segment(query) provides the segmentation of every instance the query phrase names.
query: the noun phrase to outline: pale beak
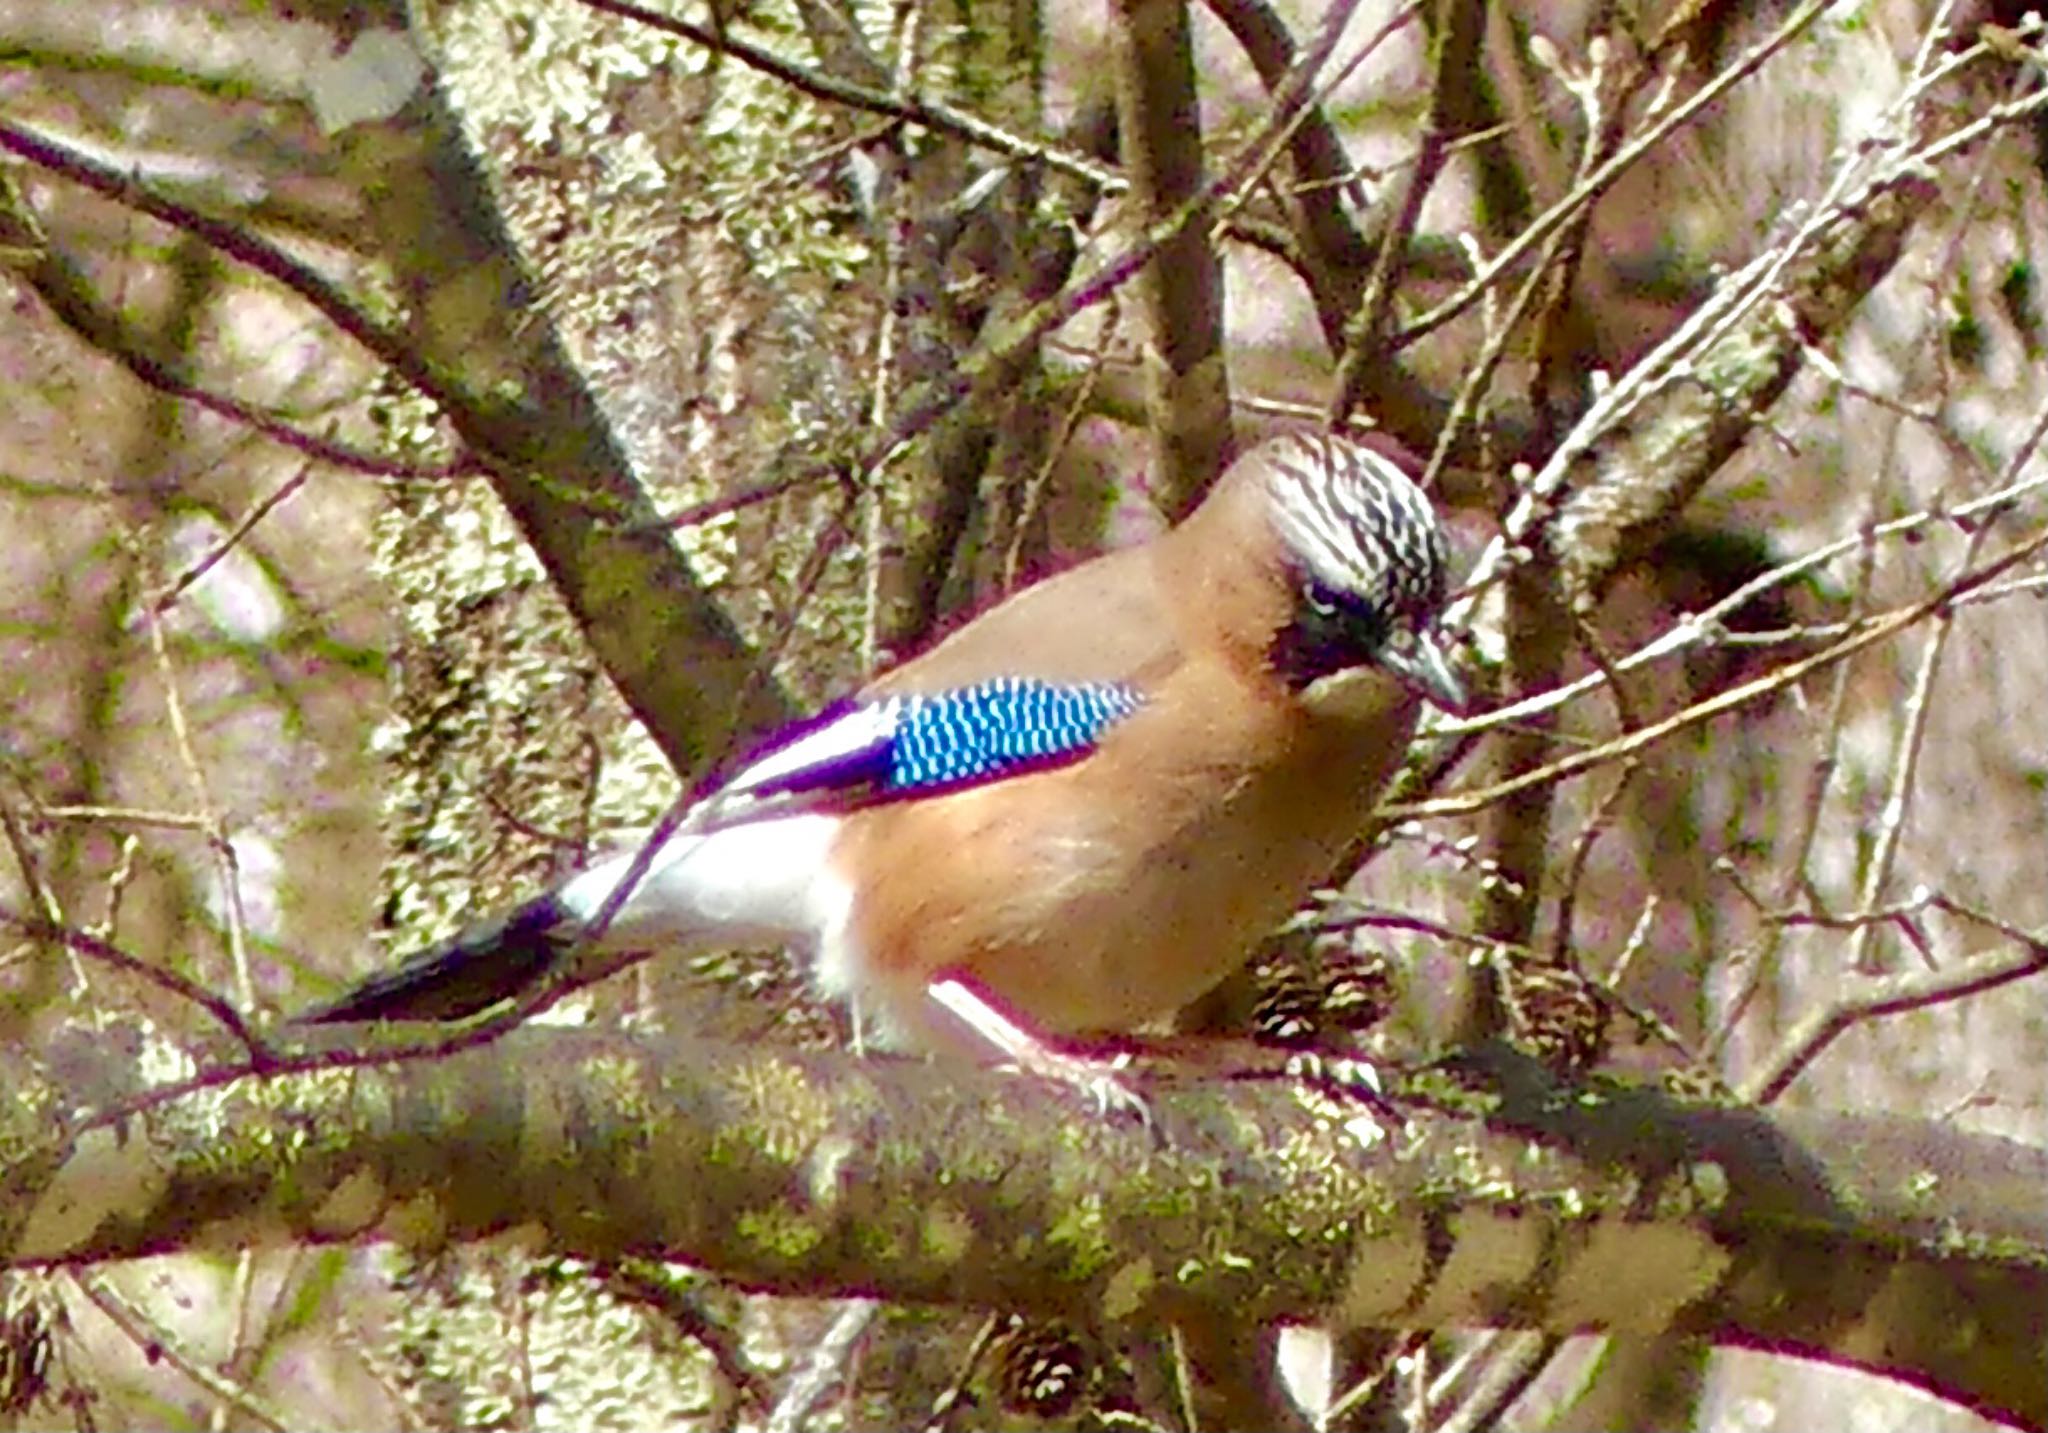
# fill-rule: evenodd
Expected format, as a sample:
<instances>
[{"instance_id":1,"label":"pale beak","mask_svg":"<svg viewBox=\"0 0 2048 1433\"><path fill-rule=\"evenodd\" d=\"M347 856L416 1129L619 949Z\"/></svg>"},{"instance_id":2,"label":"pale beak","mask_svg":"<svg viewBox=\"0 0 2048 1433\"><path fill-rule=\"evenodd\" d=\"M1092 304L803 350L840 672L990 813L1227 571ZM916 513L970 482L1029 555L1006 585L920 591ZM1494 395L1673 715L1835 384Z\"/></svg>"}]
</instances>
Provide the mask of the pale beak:
<instances>
[{"instance_id":1,"label":"pale beak","mask_svg":"<svg viewBox=\"0 0 2048 1433\"><path fill-rule=\"evenodd\" d=\"M1398 633L1391 636L1378 653L1378 662L1448 714L1457 715L1466 711L1467 695L1463 684L1453 671L1448 655L1436 633L1431 628L1411 633Z\"/></svg>"}]
</instances>

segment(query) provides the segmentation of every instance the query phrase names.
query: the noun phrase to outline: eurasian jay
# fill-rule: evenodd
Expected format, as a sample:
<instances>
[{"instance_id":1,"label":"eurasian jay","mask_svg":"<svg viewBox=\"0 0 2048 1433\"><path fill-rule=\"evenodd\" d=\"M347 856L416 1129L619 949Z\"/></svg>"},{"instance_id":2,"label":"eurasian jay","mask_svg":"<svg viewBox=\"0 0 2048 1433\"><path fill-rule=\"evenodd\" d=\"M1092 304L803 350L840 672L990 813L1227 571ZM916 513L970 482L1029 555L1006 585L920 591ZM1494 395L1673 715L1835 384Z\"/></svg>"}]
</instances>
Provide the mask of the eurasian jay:
<instances>
[{"instance_id":1,"label":"eurasian jay","mask_svg":"<svg viewBox=\"0 0 2048 1433\"><path fill-rule=\"evenodd\" d=\"M1388 452L1338 436L1299 434L1264 442L1234 462L1187 521L1148 543L1109 553L1019 592L816 718L782 733L688 814L595 939L601 949L670 951L785 944L805 951L817 987L852 1004L856 1034L897 1049L987 1054L988 1029L965 1033L960 991L1046 1035L1131 1031L1181 1008L1225 977L1292 911L1363 828L1412 734L1424 696L1455 710L1464 700L1433 625L1446 588L1446 543L1429 501ZM631 851L601 862L497 920L463 933L301 1018L321 1022L460 1018L522 991L576 950L634 861Z\"/></svg>"}]
</instances>

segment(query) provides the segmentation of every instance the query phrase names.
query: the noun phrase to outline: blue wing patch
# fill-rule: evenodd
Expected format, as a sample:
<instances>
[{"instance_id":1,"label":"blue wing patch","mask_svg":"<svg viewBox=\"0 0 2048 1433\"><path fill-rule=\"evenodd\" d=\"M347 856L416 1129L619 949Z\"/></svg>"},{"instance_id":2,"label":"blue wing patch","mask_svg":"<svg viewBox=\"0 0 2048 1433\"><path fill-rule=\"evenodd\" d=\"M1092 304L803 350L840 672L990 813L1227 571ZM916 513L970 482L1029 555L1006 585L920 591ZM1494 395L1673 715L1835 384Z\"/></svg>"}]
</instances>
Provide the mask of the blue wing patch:
<instances>
[{"instance_id":1,"label":"blue wing patch","mask_svg":"<svg viewBox=\"0 0 2048 1433\"><path fill-rule=\"evenodd\" d=\"M890 741L886 790L903 793L1010 774L1019 769L1079 755L1094 747L1105 730L1135 712L1142 701L1134 689L1118 684L1057 685L1037 680L999 679L940 695L907 697Z\"/></svg>"},{"instance_id":2,"label":"blue wing patch","mask_svg":"<svg viewBox=\"0 0 2048 1433\"><path fill-rule=\"evenodd\" d=\"M895 695L876 701L846 703L827 711L734 776L720 795L755 800L778 796L906 796L976 781L997 779L1081 756L1093 748L1106 730L1139 709L1144 699L1134 687L1113 683L1059 684L1034 679L1000 678L943 693Z\"/></svg>"}]
</instances>

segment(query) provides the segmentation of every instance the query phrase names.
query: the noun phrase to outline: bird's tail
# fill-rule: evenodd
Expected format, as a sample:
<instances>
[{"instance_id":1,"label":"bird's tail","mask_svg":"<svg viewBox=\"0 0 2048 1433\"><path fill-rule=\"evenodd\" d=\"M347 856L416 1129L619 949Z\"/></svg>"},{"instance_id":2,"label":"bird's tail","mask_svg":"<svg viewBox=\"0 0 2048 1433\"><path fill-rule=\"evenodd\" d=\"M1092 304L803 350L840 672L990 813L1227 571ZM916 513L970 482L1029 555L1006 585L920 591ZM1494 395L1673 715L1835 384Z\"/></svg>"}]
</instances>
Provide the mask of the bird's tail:
<instances>
[{"instance_id":1,"label":"bird's tail","mask_svg":"<svg viewBox=\"0 0 2048 1433\"><path fill-rule=\"evenodd\" d=\"M328 1002L294 1017L294 1023L309 1024L406 1020L454 1022L529 990L573 948L581 924L552 891L489 920L471 926Z\"/></svg>"},{"instance_id":2,"label":"bird's tail","mask_svg":"<svg viewBox=\"0 0 2048 1433\"><path fill-rule=\"evenodd\" d=\"M669 953L812 940L842 918L844 898L827 860L837 823L828 815L802 814L673 836L644 864L636 847L613 855L551 890L496 918L479 923L296 1019L297 1023L462 1019L526 992L544 978L562 971L578 980L599 978L624 953L657 951ZM614 901L614 892L642 866L623 905ZM589 937L590 926L616 904L597 939Z\"/></svg>"}]
</instances>

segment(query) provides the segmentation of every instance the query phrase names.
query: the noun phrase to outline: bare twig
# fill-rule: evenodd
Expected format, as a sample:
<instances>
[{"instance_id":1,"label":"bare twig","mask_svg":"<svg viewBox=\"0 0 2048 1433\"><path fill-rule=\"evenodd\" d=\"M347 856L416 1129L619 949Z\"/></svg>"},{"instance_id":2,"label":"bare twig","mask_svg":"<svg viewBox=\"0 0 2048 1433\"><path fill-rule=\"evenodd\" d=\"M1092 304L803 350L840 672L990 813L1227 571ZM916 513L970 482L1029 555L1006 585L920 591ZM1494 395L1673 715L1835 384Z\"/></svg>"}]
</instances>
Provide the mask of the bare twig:
<instances>
[{"instance_id":1,"label":"bare twig","mask_svg":"<svg viewBox=\"0 0 2048 1433\"><path fill-rule=\"evenodd\" d=\"M2048 489L2048 472L2023 478L2014 476L2002 487L1955 507L1929 508L1881 523L1860 525L1856 532L1775 566L1699 612L1684 615L1660 635L1612 663L1614 673L1630 672L1652 661L1728 640L1724 620L1770 591L1804 577L1841 556L1859 551L1879 539L1913 539L1930 527L1951 525L1968 532L2007 513L2022 499ZM1559 687L1470 718L1445 720L1432 727L1433 734L1449 737L1484 733L1504 723L1532 718L1600 688L1608 682L1607 672L1596 671ZM2021 455L2030 454L2048 431L2048 406L2044 406L2022 444ZM1984 600L1987 587L1956 595L1958 604ZM2007 474L2017 474L2020 462L2008 463Z\"/></svg>"},{"instance_id":2,"label":"bare twig","mask_svg":"<svg viewBox=\"0 0 2048 1433\"><path fill-rule=\"evenodd\" d=\"M82 1270L73 1280L78 1290L130 1340L148 1363L164 1362L214 1398L262 1427L277 1433L303 1424L271 1408L245 1385L215 1372L208 1361L187 1349L177 1335L135 1305L102 1271Z\"/></svg>"},{"instance_id":3,"label":"bare twig","mask_svg":"<svg viewBox=\"0 0 2048 1433\"><path fill-rule=\"evenodd\" d=\"M253 1062L247 1069L269 1068L269 1046L245 1020L234 1004L161 965L136 956L88 932L22 914L0 904L0 920L32 938L60 943L80 956L106 964L160 988L205 1010L250 1052Z\"/></svg>"},{"instance_id":4,"label":"bare twig","mask_svg":"<svg viewBox=\"0 0 2048 1433\"><path fill-rule=\"evenodd\" d=\"M1401 329L1385 336L1383 345L1389 353L1407 347L1464 312L1491 285L1601 193L1625 171L1669 135L1702 114L1815 22L1826 9L1825 0L1807 0L1734 64L1721 71L1692 96L1628 142L1594 172L1530 224L1460 290Z\"/></svg>"},{"instance_id":5,"label":"bare twig","mask_svg":"<svg viewBox=\"0 0 2048 1433\"><path fill-rule=\"evenodd\" d=\"M2048 971L2048 937L2024 932L2000 920L1934 893L1923 893L1915 901L1889 911L1875 912L1857 919L1895 919L1931 907L1991 929L2012 943L2015 949L2000 958L1978 961L1940 973L1882 979L1863 993L1814 1013L1800 1024L1773 1058L1763 1063L1744 1086L1743 1095L1759 1104L1771 1104L1841 1035L1860 1023L1958 1001Z\"/></svg>"},{"instance_id":6,"label":"bare twig","mask_svg":"<svg viewBox=\"0 0 2048 1433\"><path fill-rule=\"evenodd\" d=\"M1328 415L1332 422L1348 416L1363 395L1362 370L1366 364L1382 362L1395 349L1382 340L1399 275L1400 263L1418 224L1424 201L1446 161L1449 120L1457 91L1477 69L1481 10L1457 0L1440 0L1434 32L1429 112L1422 125L1413 162L1402 175L1399 199L1393 205L1371 270L1355 310L1346 323L1340 360L1332 385Z\"/></svg>"},{"instance_id":7,"label":"bare twig","mask_svg":"<svg viewBox=\"0 0 2048 1433\"><path fill-rule=\"evenodd\" d=\"M154 612L160 614L168 610L195 584L232 551L261 521L304 487L309 475L308 470L302 466L298 471L252 507L236 525L195 562L189 565L148 600Z\"/></svg>"},{"instance_id":8,"label":"bare twig","mask_svg":"<svg viewBox=\"0 0 2048 1433\"><path fill-rule=\"evenodd\" d=\"M1120 192L1127 186L1123 177L1091 159L1048 142L1026 138L945 103L907 93L891 94L797 65L743 39L623 0L578 0L588 8L628 19L731 57L814 98L929 128L978 147L1044 164L1048 168L1086 181L1108 194Z\"/></svg>"},{"instance_id":9,"label":"bare twig","mask_svg":"<svg viewBox=\"0 0 2048 1433\"><path fill-rule=\"evenodd\" d=\"M1433 799L1389 805L1381 813L1390 819L1470 813L1539 783L1563 779L1609 761L1640 751L1671 735L1768 696L1915 625L1964 595L2048 548L2048 532L2042 532L1953 583L1935 596L1883 615L1856 634L1811 655L1694 704L1665 719L1559 761L1477 790Z\"/></svg>"},{"instance_id":10,"label":"bare twig","mask_svg":"<svg viewBox=\"0 0 2048 1433\"><path fill-rule=\"evenodd\" d=\"M205 771L198 758L184 707L178 675L169 654L163 631L162 606L145 602L140 615L149 635L150 647L158 673L168 723L215 860L236 996L243 1009L255 1008L255 985L248 958L245 915L240 885L238 859L226 824L214 803ZM153 571L156 565L145 557L145 570Z\"/></svg>"}]
</instances>

